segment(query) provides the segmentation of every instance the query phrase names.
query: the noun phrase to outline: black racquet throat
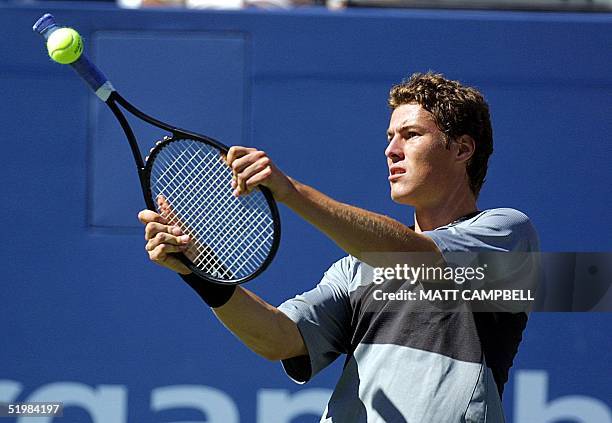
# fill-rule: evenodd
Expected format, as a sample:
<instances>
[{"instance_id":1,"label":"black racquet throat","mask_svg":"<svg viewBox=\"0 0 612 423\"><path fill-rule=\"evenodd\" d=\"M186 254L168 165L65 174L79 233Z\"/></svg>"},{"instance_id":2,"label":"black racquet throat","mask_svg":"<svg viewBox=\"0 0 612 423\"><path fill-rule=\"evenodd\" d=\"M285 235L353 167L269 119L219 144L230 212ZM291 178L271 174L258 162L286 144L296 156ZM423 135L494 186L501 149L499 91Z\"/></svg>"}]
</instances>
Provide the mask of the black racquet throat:
<instances>
[{"instance_id":1,"label":"black racquet throat","mask_svg":"<svg viewBox=\"0 0 612 423\"><path fill-rule=\"evenodd\" d=\"M270 191L264 187L259 187L246 196L233 197L231 185L232 172L225 159L229 147L209 137L173 127L142 112L123 98L83 52L76 61L70 64L96 94L110 109L119 122L128 140L136 165L147 208L157 211L172 225L180 227L183 233L189 235L191 240L185 252L177 254L178 258L196 274L207 281L231 285L243 283L254 278L266 269L276 253L280 239L280 221L276 204ZM162 141L157 143L147 158L142 158L135 135L119 106L134 116L169 133ZM47 39L55 30L60 29L52 15L46 13L34 25L33 30Z\"/></svg>"}]
</instances>

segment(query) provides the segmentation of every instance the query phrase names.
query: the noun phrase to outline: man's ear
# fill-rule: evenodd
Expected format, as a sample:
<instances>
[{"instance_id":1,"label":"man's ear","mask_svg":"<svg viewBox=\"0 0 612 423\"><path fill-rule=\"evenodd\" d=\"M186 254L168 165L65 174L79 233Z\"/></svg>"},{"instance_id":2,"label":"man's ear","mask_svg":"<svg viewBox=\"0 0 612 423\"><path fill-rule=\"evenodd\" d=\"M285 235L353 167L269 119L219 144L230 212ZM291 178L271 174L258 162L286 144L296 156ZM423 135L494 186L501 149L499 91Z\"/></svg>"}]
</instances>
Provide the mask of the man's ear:
<instances>
[{"instance_id":1,"label":"man's ear","mask_svg":"<svg viewBox=\"0 0 612 423\"><path fill-rule=\"evenodd\" d=\"M476 143L472 137L466 134L461 136L456 139L455 144L457 146L456 153L456 160L460 162L467 162L474 155L476 147Z\"/></svg>"}]
</instances>

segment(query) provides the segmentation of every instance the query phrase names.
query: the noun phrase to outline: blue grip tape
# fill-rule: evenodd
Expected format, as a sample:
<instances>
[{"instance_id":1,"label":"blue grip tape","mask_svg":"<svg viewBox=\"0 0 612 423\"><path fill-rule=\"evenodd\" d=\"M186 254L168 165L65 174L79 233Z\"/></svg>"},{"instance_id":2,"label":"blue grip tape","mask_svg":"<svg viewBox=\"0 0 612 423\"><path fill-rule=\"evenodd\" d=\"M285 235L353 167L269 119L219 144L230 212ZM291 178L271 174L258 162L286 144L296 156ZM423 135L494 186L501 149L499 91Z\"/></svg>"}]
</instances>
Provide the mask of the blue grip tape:
<instances>
[{"instance_id":1,"label":"blue grip tape","mask_svg":"<svg viewBox=\"0 0 612 423\"><path fill-rule=\"evenodd\" d=\"M79 58L74 62L70 64L77 73L83 79L102 101L106 101L114 89L112 85L101 71L92 63L84 52L83 52ZM41 35L47 40L54 31L61 28L56 23L55 18L50 14L45 14L33 25L33 31Z\"/></svg>"}]
</instances>

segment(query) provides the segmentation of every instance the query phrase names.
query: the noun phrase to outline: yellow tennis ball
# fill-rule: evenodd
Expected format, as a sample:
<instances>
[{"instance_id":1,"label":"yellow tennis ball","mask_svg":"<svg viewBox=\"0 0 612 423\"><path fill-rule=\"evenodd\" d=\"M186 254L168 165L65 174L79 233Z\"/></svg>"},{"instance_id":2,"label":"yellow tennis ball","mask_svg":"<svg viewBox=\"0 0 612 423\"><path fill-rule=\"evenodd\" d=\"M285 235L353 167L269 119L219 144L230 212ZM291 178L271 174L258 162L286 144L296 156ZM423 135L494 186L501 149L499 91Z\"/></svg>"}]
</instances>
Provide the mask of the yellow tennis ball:
<instances>
[{"instance_id":1,"label":"yellow tennis ball","mask_svg":"<svg viewBox=\"0 0 612 423\"><path fill-rule=\"evenodd\" d=\"M61 64L68 64L72 63L78 59L82 53L83 49L83 43L81 37L78 32L71 28L61 28L54 31L49 37L47 41L47 49L50 57L55 61Z\"/></svg>"}]
</instances>

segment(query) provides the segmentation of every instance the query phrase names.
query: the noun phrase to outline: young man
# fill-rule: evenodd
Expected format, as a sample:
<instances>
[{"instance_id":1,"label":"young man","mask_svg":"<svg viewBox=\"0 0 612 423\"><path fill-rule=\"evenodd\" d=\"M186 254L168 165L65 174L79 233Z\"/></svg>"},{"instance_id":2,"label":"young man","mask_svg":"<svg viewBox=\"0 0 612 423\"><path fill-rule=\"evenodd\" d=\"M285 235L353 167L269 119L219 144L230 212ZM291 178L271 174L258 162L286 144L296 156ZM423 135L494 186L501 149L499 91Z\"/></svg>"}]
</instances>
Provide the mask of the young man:
<instances>
[{"instance_id":1,"label":"young man","mask_svg":"<svg viewBox=\"0 0 612 423\"><path fill-rule=\"evenodd\" d=\"M512 209L477 210L476 200L486 174L488 159L492 151L492 134L488 107L480 92L437 74L416 74L390 90L389 106L393 109L387 134L388 144L385 153L388 162L391 197L396 202L414 207L414 226L410 228L390 218L338 202L282 173L264 152L244 147L231 147L227 160L234 172L235 195L244 195L260 184L269 188L276 198L327 235L350 255L333 264L314 289L274 307L244 288L201 284L184 265L167 253L179 252L190 239L153 211L143 210L138 216L146 226L147 250L152 260L181 274L212 308L220 321L254 351L271 360L281 360L290 378L303 383L342 354L347 354L344 370L321 421L347 423L383 421L388 422L503 422L501 395L527 319L525 313L458 313L430 308L417 308L410 302L374 301L372 281L361 277L366 262L370 264L367 252L421 252L441 260L453 252L512 251L538 251L538 238L526 215Z\"/></svg>"}]
</instances>

